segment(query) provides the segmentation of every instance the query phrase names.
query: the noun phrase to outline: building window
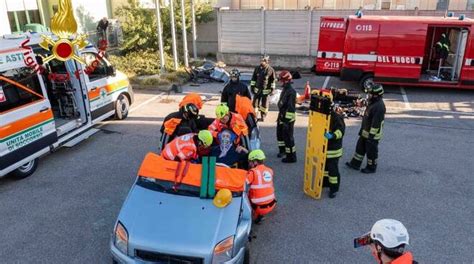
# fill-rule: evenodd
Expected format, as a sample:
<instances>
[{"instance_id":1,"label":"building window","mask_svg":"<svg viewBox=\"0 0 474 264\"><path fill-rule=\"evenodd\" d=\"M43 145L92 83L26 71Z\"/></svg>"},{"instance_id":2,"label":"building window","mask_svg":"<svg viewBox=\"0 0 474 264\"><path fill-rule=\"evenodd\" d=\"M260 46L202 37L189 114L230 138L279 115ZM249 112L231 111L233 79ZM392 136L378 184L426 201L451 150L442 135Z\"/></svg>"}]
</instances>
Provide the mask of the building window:
<instances>
[{"instance_id":1,"label":"building window","mask_svg":"<svg viewBox=\"0 0 474 264\"><path fill-rule=\"evenodd\" d=\"M7 12L10 24L10 28L12 32L17 32L24 31L24 25L34 23L41 24L41 19L36 0L6 0Z\"/></svg>"}]
</instances>

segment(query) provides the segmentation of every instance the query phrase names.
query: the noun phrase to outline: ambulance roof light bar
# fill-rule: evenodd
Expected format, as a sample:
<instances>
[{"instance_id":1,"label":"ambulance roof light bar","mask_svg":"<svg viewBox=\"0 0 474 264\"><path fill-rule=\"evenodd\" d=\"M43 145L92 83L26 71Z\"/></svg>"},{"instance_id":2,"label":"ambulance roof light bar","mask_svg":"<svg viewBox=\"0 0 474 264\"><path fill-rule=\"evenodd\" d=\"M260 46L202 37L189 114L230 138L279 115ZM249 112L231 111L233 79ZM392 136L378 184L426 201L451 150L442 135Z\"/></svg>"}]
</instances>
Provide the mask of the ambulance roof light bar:
<instances>
[{"instance_id":1,"label":"ambulance roof light bar","mask_svg":"<svg viewBox=\"0 0 474 264\"><path fill-rule=\"evenodd\" d=\"M363 14L361 10L358 10L355 15L358 17L356 18L361 18Z\"/></svg>"},{"instance_id":2,"label":"ambulance roof light bar","mask_svg":"<svg viewBox=\"0 0 474 264\"><path fill-rule=\"evenodd\" d=\"M464 20L465 16L466 15L462 14L459 16L459 20Z\"/></svg>"},{"instance_id":3,"label":"ambulance roof light bar","mask_svg":"<svg viewBox=\"0 0 474 264\"><path fill-rule=\"evenodd\" d=\"M449 12L447 15L447 17L454 17L454 12Z\"/></svg>"}]
</instances>

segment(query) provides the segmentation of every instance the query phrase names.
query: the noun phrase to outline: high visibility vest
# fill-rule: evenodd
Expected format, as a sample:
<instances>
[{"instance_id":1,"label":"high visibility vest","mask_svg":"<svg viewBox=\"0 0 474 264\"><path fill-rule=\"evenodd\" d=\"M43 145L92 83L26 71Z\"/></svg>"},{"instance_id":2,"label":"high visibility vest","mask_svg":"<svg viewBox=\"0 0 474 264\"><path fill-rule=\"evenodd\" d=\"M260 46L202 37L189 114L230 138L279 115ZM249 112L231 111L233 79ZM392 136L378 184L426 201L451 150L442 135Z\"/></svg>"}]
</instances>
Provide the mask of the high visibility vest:
<instances>
[{"instance_id":1,"label":"high visibility vest","mask_svg":"<svg viewBox=\"0 0 474 264\"><path fill-rule=\"evenodd\" d=\"M411 252L406 252L401 256L397 258L390 263L395 264L407 264L418 263L414 261L413 256Z\"/></svg>"},{"instance_id":2,"label":"high visibility vest","mask_svg":"<svg viewBox=\"0 0 474 264\"><path fill-rule=\"evenodd\" d=\"M174 160L177 158L180 160L190 160L198 158L197 152L197 148L193 138L197 134L189 133L174 139L166 145L161 154L164 159L169 160Z\"/></svg>"},{"instance_id":3,"label":"high visibility vest","mask_svg":"<svg viewBox=\"0 0 474 264\"><path fill-rule=\"evenodd\" d=\"M211 125L209 125L208 129L212 134L214 138L217 138L218 134L223 130L225 129L229 129L233 131L238 137L236 141L238 142L240 136L244 135L245 136L249 135L248 134L248 128L245 122L245 121L241 115L236 113L232 113L231 115L231 119L229 123L229 125L223 124L218 120L220 119L215 119Z\"/></svg>"},{"instance_id":4,"label":"high visibility vest","mask_svg":"<svg viewBox=\"0 0 474 264\"><path fill-rule=\"evenodd\" d=\"M168 135L172 135L175 131L177 127L181 122L182 120L179 118L171 118L164 123L164 128L165 126L164 132Z\"/></svg>"},{"instance_id":5,"label":"high visibility vest","mask_svg":"<svg viewBox=\"0 0 474 264\"><path fill-rule=\"evenodd\" d=\"M247 184L251 184L250 185L249 197L252 204L261 205L269 204L271 202L275 200L274 188L273 181L273 171L269 168L264 165L258 165L258 166L250 170L248 174L247 180Z\"/></svg>"}]
</instances>

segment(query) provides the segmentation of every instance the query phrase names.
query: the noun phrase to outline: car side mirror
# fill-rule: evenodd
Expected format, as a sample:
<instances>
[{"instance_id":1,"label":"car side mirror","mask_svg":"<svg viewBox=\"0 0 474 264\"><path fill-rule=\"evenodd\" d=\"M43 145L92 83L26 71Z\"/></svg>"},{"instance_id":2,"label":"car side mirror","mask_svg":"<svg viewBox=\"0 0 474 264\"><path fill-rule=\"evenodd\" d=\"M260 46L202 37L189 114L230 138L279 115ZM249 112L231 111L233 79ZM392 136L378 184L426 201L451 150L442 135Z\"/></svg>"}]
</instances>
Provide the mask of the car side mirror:
<instances>
[{"instance_id":1,"label":"car side mirror","mask_svg":"<svg viewBox=\"0 0 474 264\"><path fill-rule=\"evenodd\" d=\"M107 75L110 76L116 76L116 70L114 66L110 65L108 65L107 68Z\"/></svg>"}]
</instances>

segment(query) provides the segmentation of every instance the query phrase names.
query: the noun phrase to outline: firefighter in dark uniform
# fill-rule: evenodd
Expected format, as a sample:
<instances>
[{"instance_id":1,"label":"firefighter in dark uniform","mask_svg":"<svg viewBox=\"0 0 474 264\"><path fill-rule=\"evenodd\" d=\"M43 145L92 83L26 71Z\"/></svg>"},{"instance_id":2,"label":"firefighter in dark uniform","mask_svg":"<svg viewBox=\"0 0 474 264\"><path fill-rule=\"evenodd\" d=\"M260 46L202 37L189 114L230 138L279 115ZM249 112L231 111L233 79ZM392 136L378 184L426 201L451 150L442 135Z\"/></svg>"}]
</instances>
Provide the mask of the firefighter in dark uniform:
<instances>
[{"instance_id":1,"label":"firefighter in dark uniform","mask_svg":"<svg viewBox=\"0 0 474 264\"><path fill-rule=\"evenodd\" d=\"M251 96L249 90L245 84L241 82L240 81L240 71L237 69L233 69L230 73L230 79L229 83L225 86L222 92L221 99L221 103L226 103L229 108L231 112L236 112L236 96L238 95L247 97L251 100Z\"/></svg>"},{"instance_id":2,"label":"firefighter in dark uniform","mask_svg":"<svg viewBox=\"0 0 474 264\"><path fill-rule=\"evenodd\" d=\"M367 173L375 173L377 168L378 148L379 141L381 140L383 133L384 118L386 110L385 105L382 98L384 91L382 86L376 83L369 92L368 106L367 107L364 114L355 153L351 161L346 163L347 166L358 171L360 167L365 155L367 155L367 166L360 172Z\"/></svg>"},{"instance_id":3,"label":"firefighter in dark uniform","mask_svg":"<svg viewBox=\"0 0 474 264\"><path fill-rule=\"evenodd\" d=\"M296 116L295 111L296 97L296 93L295 89L291 85L292 76L290 72L285 70L281 72L279 76L279 80L282 84L283 88L278 104L279 112L277 122L277 139L278 143L279 151L278 157L282 157L286 154L286 157L282 159L282 162L287 163L293 163L297 161L295 144L294 139L294 125Z\"/></svg>"},{"instance_id":4,"label":"firefighter in dark uniform","mask_svg":"<svg viewBox=\"0 0 474 264\"><path fill-rule=\"evenodd\" d=\"M193 103L189 103L184 105L180 108L178 112L171 113L164 118L163 124L160 130L162 134L161 141L162 141L162 145L172 141L175 137L190 133L199 133L199 127L197 121L199 118L199 110L197 106Z\"/></svg>"},{"instance_id":5,"label":"firefighter in dark uniform","mask_svg":"<svg viewBox=\"0 0 474 264\"><path fill-rule=\"evenodd\" d=\"M268 96L272 93L275 88L275 73L273 68L269 64L269 56L263 55L261 59L260 65L255 68L250 84L253 94L254 94L253 101L254 108L259 110L261 116L260 121L263 121L267 114L269 106L269 100L267 100Z\"/></svg>"},{"instance_id":6,"label":"firefighter in dark uniform","mask_svg":"<svg viewBox=\"0 0 474 264\"><path fill-rule=\"evenodd\" d=\"M342 108L336 105L332 105L329 131L324 134L324 136L328 141L326 158L325 171L324 173L328 180L328 186L330 190L329 194L329 198L335 198L337 193L339 189L340 181L340 176L338 166L339 159L343 154L343 147L342 149L343 138L345 131L345 125L344 118L342 114Z\"/></svg>"}]
</instances>

